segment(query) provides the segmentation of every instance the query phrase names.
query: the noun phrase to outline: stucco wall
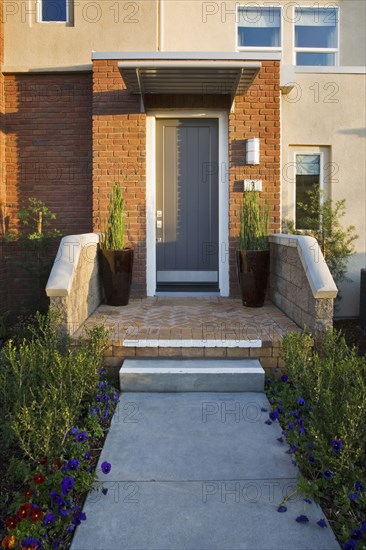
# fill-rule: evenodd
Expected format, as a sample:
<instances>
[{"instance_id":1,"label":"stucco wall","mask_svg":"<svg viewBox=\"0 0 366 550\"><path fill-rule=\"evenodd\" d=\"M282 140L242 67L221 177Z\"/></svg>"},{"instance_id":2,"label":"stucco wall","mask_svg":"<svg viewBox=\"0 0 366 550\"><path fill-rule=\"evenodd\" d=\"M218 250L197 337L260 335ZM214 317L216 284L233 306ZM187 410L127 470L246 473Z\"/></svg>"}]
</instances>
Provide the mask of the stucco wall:
<instances>
[{"instance_id":1,"label":"stucco wall","mask_svg":"<svg viewBox=\"0 0 366 550\"><path fill-rule=\"evenodd\" d=\"M341 221L344 226L355 225L359 237L355 244L356 252L349 262L349 276L354 282L341 284L342 298L339 308L335 312L336 316L357 316L359 308L359 287L360 269L366 266L366 207L365 138L366 101L365 84L365 76L361 74L309 74L295 73L296 86L290 94L282 96L282 216L293 217L295 200L294 191L295 178L293 166L295 152L318 152L319 146L326 154L323 167L327 190L334 201L345 198L347 211L345 216Z\"/></svg>"},{"instance_id":2,"label":"stucco wall","mask_svg":"<svg viewBox=\"0 0 366 550\"><path fill-rule=\"evenodd\" d=\"M71 25L60 23L37 23L36 0L13 0L5 3L5 34L6 48L5 65L18 67L73 66L91 63L91 51L155 51L159 49L167 51L236 51L236 8L239 2L231 0L225 2L201 0L118 0L104 0L100 2L91 2L84 0L74 2L74 17ZM243 5L283 6L282 28L283 36L283 63L292 64L293 22L295 6L339 5L341 9L340 21L341 65L365 65L365 14L365 0L335 0L331 4L326 0L299 0L292 2L277 0L277 2L242 2Z\"/></svg>"},{"instance_id":3,"label":"stucco wall","mask_svg":"<svg viewBox=\"0 0 366 550\"><path fill-rule=\"evenodd\" d=\"M90 2L86 0L74 0L74 20L73 25L62 23L37 23L37 11L36 0L15 0L10 2L5 2L5 35L6 47L5 62L6 66L29 67L67 67L91 64L91 51L156 51L156 29L157 5L155 0L103 0L99 2Z\"/></svg>"}]
</instances>

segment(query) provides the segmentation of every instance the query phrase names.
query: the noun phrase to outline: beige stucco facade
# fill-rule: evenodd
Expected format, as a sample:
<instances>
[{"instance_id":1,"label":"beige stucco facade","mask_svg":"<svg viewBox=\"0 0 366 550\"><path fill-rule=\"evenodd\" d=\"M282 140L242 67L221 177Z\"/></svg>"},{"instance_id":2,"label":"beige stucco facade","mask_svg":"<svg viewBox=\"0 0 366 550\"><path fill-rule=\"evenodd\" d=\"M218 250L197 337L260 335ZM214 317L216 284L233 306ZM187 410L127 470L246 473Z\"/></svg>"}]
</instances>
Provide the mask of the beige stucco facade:
<instances>
[{"instance_id":1,"label":"beige stucco facade","mask_svg":"<svg viewBox=\"0 0 366 550\"><path fill-rule=\"evenodd\" d=\"M342 298L339 315L352 316L358 311L359 301L359 285L360 269L366 266L366 195L365 172L365 127L366 113L365 74L355 74L351 72L346 74L332 73L328 74L312 73L295 73L296 87L287 95L282 95L282 217L293 218L295 205L294 188L294 154L299 153L323 153L324 187L334 201L346 199L346 214L342 221L343 226L354 225L359 238L355 243L356 252L349 262L349 276L354 282L342 284Z\"/></svg>"},{"instance_id":2,"label":"beige stucco facade","mask_svg":"<svg viewBox=\"0 0 366 550\"><path fill-rule=\"evenodd\" d=\"M365 135L365 87L366 41L365 34L366 0L335 0L330 4L328 0L308 0L265 2L252 2L181 0L101 0L96 2L87 0L74 0L69 4L72 14L68 23L42 23L38 21L38 0L4 0L4 30L5 38L3 72L24 72L40 70L91 70L91 51L104 52L140 52L174 51L191 52L238 52L236 31L238 5L282 7L281 30L283 48L272 50L280 53L283 70L283 90L281 102L281 150L282 184L281 200L282 216L288 218L294 214L294 174L291 168L296 152L311 153L322 153L323 169L329 171L324 186L334 200L346 198L347 213L344 219L344 225L354 224L359 237L356 243L356 253L349 263L349 275L353 282L343 284L343 300L337 315L353 316L358 314L360 268L366 267L366 212ZM296 6L339 6L339 66L304 70L294 67L294 12ZM250 56L260 58L264 50L250 50Z\"/></svg>"},{"instance_id":3,"label":"beige stucco facade","mask_svg":"<svg viewBox=\"0 0 366 550\"><path fill-rule=\"evenodd\" d=\"M4 0L5 41L5 67L67 67L91 64L91 51L215 51L230 52L237 51L236 26L238 6L282 6L282 58L284 64L293 64L293 22L295 18L295 6L330 6L328 0L320 0L314 4L313 0L300 0L296 1L278 0L274 2L259 1L253 2L182 0L102 0L97 2L86 0L70 0L70 23L39 23L39 0ZM365 21L366 5L364 0L335 0L331 5L340 7L340 66L366 66L365 34Z\"/></svg>"}]
</instances>

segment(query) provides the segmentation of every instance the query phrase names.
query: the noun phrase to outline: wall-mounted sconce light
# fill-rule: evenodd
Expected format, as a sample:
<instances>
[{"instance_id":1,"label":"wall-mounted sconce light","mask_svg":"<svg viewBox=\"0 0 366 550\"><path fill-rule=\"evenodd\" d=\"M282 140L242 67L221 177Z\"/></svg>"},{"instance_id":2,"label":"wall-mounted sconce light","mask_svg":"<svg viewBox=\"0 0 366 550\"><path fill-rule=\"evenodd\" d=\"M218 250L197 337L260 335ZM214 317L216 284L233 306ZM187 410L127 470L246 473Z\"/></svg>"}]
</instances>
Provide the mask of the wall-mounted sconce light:
<instances>
[{"instance_id":1,"label":"wall-mounted sconce light","mask_svg":"<svg viewBox=\"0 0 366 550\"><path fill-rule=\"evenodd\" d=\"M249 165L258 165L259 163L260 154L259 143L259 138L249 138L246 142L246 164Z\"/></svg>"}]
</instances>

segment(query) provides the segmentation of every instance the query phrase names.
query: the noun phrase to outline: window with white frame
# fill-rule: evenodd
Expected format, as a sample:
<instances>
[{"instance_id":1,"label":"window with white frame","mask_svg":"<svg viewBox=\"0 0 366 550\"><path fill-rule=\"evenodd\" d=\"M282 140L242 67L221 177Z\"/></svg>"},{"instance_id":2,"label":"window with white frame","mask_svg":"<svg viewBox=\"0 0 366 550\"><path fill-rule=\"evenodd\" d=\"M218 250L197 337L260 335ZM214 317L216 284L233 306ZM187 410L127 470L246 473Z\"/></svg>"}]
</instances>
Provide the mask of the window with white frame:
<instances>
[{"instance_id":1,"label":"window with white frame","mask_svg":"<svg viewBox=\"0 0 366 550\"><path fill-rule=\"evenodd\" d=\"M281 9L272 7L248 7L238 6L237 17L237 41L238 49L281 49Z\"/></svg>"},{"instance_id":2,"label":"window with white frame","mask_svg":"<svg viewBox=\"0 0 366 550\"><path fill-rule=\"evenodd\" d=\"M39 0L39 21L44 22L69 22L69 0Z\"/></svg>"},{"instance_id":3,"label":"window with white frame","mask_svg":"<svg viewBox=\"0 0 366 550\"><path fill-rule=\"evenodd\" d=\"M307 8L302 7L300 8L295 8L295 47L296 65L311 66L334 66L338 64L338 54L339 40L338 35L339 11L337 7Z\"/></svg>"},{"instance_id":4,"label":"window with white frame","mask_svg":"<svg viewBox=\"0 0 366 550\"><path fill-rule=\"evenodd\" d=\"M317 215L312 214L307 210L310 206L312 201L311 192L317 192L323 189L321 162L321 154L296 154L296 173L295 196L295 223L296 229L304 230L317 228L319 225L319 219Z\"/></svg>"}]
</instances>

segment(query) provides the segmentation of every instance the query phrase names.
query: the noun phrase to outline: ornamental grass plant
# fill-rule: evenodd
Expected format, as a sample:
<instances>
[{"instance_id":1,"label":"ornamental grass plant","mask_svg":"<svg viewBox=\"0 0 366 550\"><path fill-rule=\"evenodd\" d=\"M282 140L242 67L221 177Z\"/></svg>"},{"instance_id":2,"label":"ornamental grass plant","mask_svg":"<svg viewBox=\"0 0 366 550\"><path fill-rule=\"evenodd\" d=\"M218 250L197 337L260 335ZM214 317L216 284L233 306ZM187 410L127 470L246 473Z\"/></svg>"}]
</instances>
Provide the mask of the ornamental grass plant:
<instances>
[{"instance_id":1,"label":"ornamental grass plant","mask_svg":"<svg viewBox=\"0 0 366 550\"><path fill-rule=\"evenodd\" d=\"M239 242L240 250L267 250L269 246L268 238L269 234L269 206L259 199L259 193L253 189L244 192L240 212L240 238Z\"/></svg>"},{"instance_id":2,"label":"ornamental grass plant","mask_svg":"<svg viewBox=\"0 0 366 550\"><path fill-rule=\"evenodd\" d=\"M284 432L278 444L288 443L287 453L291 455L294 463L298 465L300 470L299 489L311 504L311 499L321 504L336 535L346 550L366 549L366 357L358 357L356 349L348 348L342 333L330 329L315 346L311 335L294 333L286 336L283 342L283 355L285 363L285 370L282 375L267 380L266 389L272 407L267 424L279 421ZM326 527L324 518L319 518L319 527ZM286 508L286 502L281 502L280 507Z\"/></svg>"},{"instance_id":3,"label":"ornamental grass plant","mask_svg":"<svg viewBox=\"0 0 366 550\"><path fill-rule=\"evenodd\" d=\"M121 189L119 185L115 184L112 191L108 208L108 216L100 242L101 249L112 250L122 250L125 246L125 220L124 201Z\"/></svg>"}]
</instances>

